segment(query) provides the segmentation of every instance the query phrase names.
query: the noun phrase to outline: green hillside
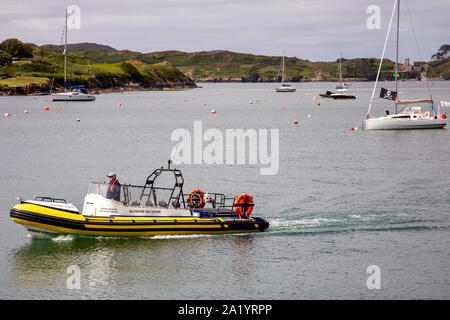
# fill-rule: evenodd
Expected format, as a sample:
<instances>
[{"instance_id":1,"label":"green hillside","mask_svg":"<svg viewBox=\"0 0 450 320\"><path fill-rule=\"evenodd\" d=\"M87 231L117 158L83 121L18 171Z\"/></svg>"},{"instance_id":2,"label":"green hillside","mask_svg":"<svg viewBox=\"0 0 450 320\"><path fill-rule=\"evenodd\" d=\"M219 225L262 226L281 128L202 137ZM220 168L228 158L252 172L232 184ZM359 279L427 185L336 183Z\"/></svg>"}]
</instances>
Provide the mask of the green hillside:
<instances>
[{"instance_id":1,"label":"green hillside","mask_svg":"<svg viewBox=\"0 0 450 320\"><path fill-rule=\"evenodd\" d=\"M429 63L430 69L428 72L428 76L431 77L441 77L447 80L450 80L450 57L448 57L448 58L440 60L436 60Z\"/></svg>"},{"instance_id":2,"label":"green hillside","mask_svg":"<svg viewBox=\"0 0 450 320\"><path fill-rule=\"evenodd\" d=\"M115 51L111 50L107 51L90 48L77 50L77 54L94 62L104 64L112 64L130 60L140 61L149 64L153 64L168 61L188 76L197 80L230 80L235 79L239 81L276 81L279 75L281 56L266 56L232 52L224 50L206 51L189 53L178 51L167 51L147 53L134 52L129 50ZM292 57L285 57L285 78L290 81L329 81L338 77L338 60L333 62L312 62ZM360 80L375 80L379 60L374 58L358 58L349 60L343 59L342 72L344 78L356 78ZM383 66L382 79L393 79L393 63L386 60Z\"/></svg>"},{"instance_id":3,"label":"green hillside","mask_svg":"<svg viewBox=\"0 0 450 320\"><path fill-rule=\"evenodd\" d=\"M69 85L83 85L92 90L111 89L121 89L128 87L156 89L171 88L194 87L195 83L182 72L169 62L165 61L149 64L139 60L122 59L112 63L99 60L98 62L90 59L82 53L86 51L102 52L112 52L116 49L105 46L93 44L78 44L78 47L72 44L72 49L67 56L67 81ZM14 87L23 87L19 93L45 92L61 90L64 86L64 58L60 47L48 45L39 47L31 44L24 44L19 41L14 44L18 46L25 45L31 48L32 53L18 59L12 59L11 54L3 50L0 43L0 57L4 58L0 64L0 84L2 91ZM92 50L93 45L98 49Z\"/></svg>"},{"instance_id":4,"label":"green hillside","mask_svg":"<svg viewBox=\"0 0 450 320\"><path fill-rule=\"evenodd\" d=\"M220 81L264 82L280 81L281 56L264 56L220 50L196 52L167 51L143 53L126 50L117 50L109 46L92 43L68 44L68 83L75 85L82 84L93 90L107 89L140 88L166 88L195 87L195 81ZM0 43L0 87L41 87L40 90L63 89L64 81L62 46L50 45L37 46L33 44L25 44L16 39L9 39ZM313 62L293 57L285 57L285 80L294 82L301 81L335 81L338 77L339 59L331 62ZM379 59L371 58L355 58L353 59L342 59L342 75L345 81L368 81L375 80L379 64ZM450 79L450 62L447 58L429 62L427 76L445 79ZM394 65L392 61L384 60L379 80L393 80ZM420 72L401 72L400 79L414 79L420 77Z\"/></svg>"}]
</instances>

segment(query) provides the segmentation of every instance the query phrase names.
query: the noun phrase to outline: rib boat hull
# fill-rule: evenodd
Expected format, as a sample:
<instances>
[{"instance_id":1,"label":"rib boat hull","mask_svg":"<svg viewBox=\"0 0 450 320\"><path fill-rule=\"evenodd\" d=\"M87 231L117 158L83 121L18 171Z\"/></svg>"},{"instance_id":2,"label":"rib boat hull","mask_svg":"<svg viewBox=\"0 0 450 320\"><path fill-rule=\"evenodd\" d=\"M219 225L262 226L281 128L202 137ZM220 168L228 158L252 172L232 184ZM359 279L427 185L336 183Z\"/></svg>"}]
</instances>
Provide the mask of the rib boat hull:
<instances>
[{"instance_id":1,"label":"rib boat hull","mask_svg":"<svg viewBox=\"0 0 450 320\"><path fill-rule=\"evenodd\" d=\"M200 217L166 217L144 216L135 217L129 216L89 217L67 211L29 203L20 203L11 208L10 215L13 221L24 226L31 235L40 235L44 234L53 235L67 234L85 236L124 237L143 237L161 235L203 234L226 233L255 232L263 231L269 227L269 223L262 218L254 217L243 218L230 216L204 218Z\"/></svg>"}]
</instances>

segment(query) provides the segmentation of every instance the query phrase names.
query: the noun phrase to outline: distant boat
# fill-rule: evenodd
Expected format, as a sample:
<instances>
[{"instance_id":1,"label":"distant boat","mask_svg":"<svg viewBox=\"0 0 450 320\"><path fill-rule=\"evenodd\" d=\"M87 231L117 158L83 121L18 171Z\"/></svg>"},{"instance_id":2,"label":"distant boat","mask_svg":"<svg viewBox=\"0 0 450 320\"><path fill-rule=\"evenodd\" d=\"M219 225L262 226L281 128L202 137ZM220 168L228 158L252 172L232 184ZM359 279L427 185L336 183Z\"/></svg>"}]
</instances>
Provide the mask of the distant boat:
<instances>
[{"instance_id":1,"label":"distant boat","mask_svg":"<svg viewBox=\"0 0 450 320\"><path fill-rule=\"evenodd\" d=\"M55 101L91 101L95 100L95 96L88 93L84 87L79 87L75 86L71 92L58 93L53 96L52 100Z\"/></svg>"},{"instance_id":2,"label":"distant boat","mask_svg":"<svg viewBox=\"0 0 450 320\"><path fill-rule=\"evenodd\" d=\"M284 79L285 61L285 55L283 51L282 64L281 71L282 75L281 82L281 86L275 88L276 92L294 92L297 90L289 84L284 83Z\"/></svg>"},{"instance_id":3,"label":"distant boat","mask_svg":"<svg viewBox=\"0 0 450 320\"><path fill-rule=\"evenodd\" d=\"M335 93L328 91L324 94L319 94L319 96L328 98L339 99L356 99L356 96L347 93L348 86L347 84L343 82L342 75L342 69L341 65L342 61L342 51L341 53L341 57L339 61L339 83L336 87L336 91Z\"/></svg>"},{"instance_id":4,"label":"distant boat","mask_svg":"<svg viewBox=\"0 0 450 320\"><path fill-rule=\"evenodd\" d=\"M325 94L319 94L320 97L331 98L331 94L333 94L333 92L327 90Z\"/></svg>"},{"instance_id":5,"label":"distant boat","mask_svg":"<svg viewBox=\"0 0 450 320\"><path fill-rule=\"evenodd\" d=\"M65 24L64 33L65 37L64 52L64 93L58 93L52 96L52 100L55 101L92 101L96 99L94 95L89 94L83 86L74 86L72 92L66 92L69 87L67 80L67 22L67 9L66 11Z\"/></svg>"},{"instance_id":6,"label":"distant boat","mask_svg":"<svg viewBox=\"0 0 450 320\"><path fill-rule=\"evenodd\" d=\"M442 128L446 126L447 122L446 115L439 112L439 104L436 109L430 90L430 97L425 99L405 100L400 100L398 96L398 59L399 37L400 7L400 1L396 0L392 13L386 37L382 55L368 110L366 118L363 124L364 128L368 130L385 130L408 129L427 129ZM373 100L385 52L394 15L397 9L397 24L395 78L395 91L381 88L380 94L380 98L386 99L394 101L394 113L390 114L389 110L386 110L386 115L381 117L374 117L371 114ZM417 103L427 103L431 104L431 110L423 112L422 107L418 106L406 106ZM405 107L398 112L398 105Z\"/></svg>"},{"instance_id":7,"label":"distant boat","mask_svg":"<svg viewBox=\"0 0 450 320\"><path fill-rule=\"evenodd\" d=\"M346 93L347 89L343 88L345 89L338 89L336 93L331 94L330 97L334 99L356 99L356 96Z\"/></svg>"}]
</instances>

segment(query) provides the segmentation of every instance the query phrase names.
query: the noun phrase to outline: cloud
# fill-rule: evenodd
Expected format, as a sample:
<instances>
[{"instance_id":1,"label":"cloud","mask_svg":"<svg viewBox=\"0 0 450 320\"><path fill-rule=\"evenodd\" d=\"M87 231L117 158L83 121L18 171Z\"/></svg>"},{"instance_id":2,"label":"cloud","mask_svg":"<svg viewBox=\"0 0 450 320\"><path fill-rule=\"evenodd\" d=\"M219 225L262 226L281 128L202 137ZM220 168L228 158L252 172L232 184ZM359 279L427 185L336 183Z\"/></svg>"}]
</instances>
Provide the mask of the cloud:
<instances>
[{"instance_id":1,"label":"cloud","mask_svg":"<svg viewBox=\"0 0 450 320\"><path fill-rule=\"evenodd\" d=\"M128 49L143 52L168 50L195 51L221 49L267 55L281 55L284 49L287 55L316 61L335 60L342 50L346 57L380 57L388 21L394 2L390 0L343 0L339 1L331 0L205 0L125 1L113 0L58 2L46 0L36 1L27 0L19 2L6 0L0 13L0 29L4 37L16 37L25 41L39 44L50 43L59 43L64 21L64 7L74 3L81 8L81 30L69 31L69 42L95 42L112 46L118 49ZM422 59L428 60L440 45L448 41L450 3L437 0L422 1L418 0L403 0L402 5L402 29L406 29L401 33L402 55L414 59L418 56L410 26L407 8L411 11L418 41L421 45ZM366 26L367 15L366 10L369 5L379 5L381 12L381 30L368 30ZM390 49L387 57L394 57Z\"/></svg>"}]
</instances>

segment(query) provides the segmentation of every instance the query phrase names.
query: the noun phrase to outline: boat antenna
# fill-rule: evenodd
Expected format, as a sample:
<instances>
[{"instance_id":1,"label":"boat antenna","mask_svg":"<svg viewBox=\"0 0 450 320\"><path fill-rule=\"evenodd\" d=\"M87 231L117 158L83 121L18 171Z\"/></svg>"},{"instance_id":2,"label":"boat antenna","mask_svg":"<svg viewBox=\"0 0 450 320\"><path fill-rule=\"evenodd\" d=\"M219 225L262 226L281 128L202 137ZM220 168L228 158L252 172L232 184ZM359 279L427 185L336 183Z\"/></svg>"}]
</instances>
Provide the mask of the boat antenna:
<instances>
[{"instance_id":1,"label":"boat antenna","mask_svg":"<svg viewBox=\"0 0 450 320\"><path fill-rule=\"evenodd\" d=\"M174 157L179 145L179 143L178 143L173 147L171 155L168 161L168 168L170 171L170 166L173 161Z\"/></svg>"},{"instance_id":2,"label":"boat antenna","mask_svg":"<svg viewBox=\"0 0 450 320\"><path fill-rule=\"evenodd\" d=\"M397 0L394 4L393 12L392 12L389 25L387 32L383 49L381 59L379 65L377 74L370 101L369 106L368 112L366 117L369 118L373 102L375 92L377 85L377 84L381 70L382 64L384 57L387 44L393 19L397 3Z\"/></svg>"}]
</instances>

